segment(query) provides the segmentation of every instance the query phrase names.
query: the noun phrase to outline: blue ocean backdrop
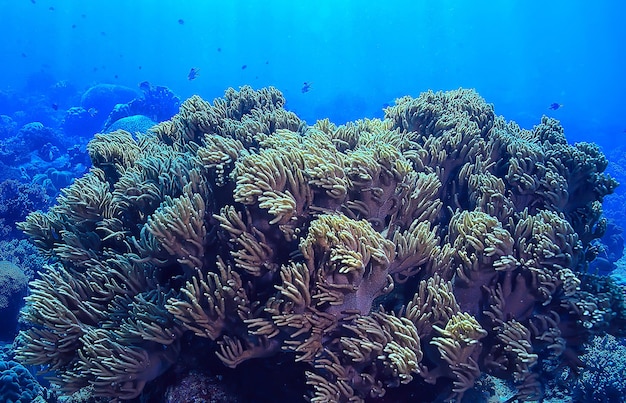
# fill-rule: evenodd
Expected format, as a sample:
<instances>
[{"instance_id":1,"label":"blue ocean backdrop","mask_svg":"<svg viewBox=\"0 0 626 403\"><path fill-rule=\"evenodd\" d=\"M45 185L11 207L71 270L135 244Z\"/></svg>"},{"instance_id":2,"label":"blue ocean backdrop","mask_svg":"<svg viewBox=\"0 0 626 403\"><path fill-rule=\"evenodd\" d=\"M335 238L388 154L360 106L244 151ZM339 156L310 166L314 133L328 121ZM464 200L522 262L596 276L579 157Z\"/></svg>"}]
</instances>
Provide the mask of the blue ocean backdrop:
<instances>
[{"instance_id":1,"label":"blue ocean backdrop","mask_svg":"<svg viewBox=\"0 0 626 403\"><path fill-rule=\"evenodd\" d=\"M474 88L503 115L527 128L537 123L544 113L561 120L571 141L594 140L608 145L624 134L623 108L626 89L624 44L623 4L616 2L553 1L549 2L489 1L388 2L346 1L287 2L283 1L158 1L59 2L38 0L2 2L2 56L1 87L15 91L40 90L38 80L66 81L79 91L99 82L136 87L143 81L166 86L183 99L196 93L210 100L223 94L224 88L248 84L257 87L272 85L284 92L290 107L308 121L328 117L337 124L363 117L382 116L382 108L398 97L433 90ZM186 79L191 67L200 68L198 80ZM311 92L301 93L303 82L312 82ZM547 107L555 102L565 106L553 112Z\"/></svg>"},{"instance_id":2,"label":"blue ocean backdrop","mask_svg":"<svg viewBox=\"0 0 626 403\"><path fill-rule=\"evenodd\" d=\"M475 90L501 117L531 131L545 116L559 121L569 145L584 142L596 143L609 161L605 172L622 184L603 198L604 238L593 241L594 258L589 261L588 272L612 278L618 288L626 286L626 262L623 257L623 230L626 226L626 47L626 4L617 0L577 1L343 0L292 1L282 0L106 0L0 0L0 329L0 337L6 344L0 363L0 401L62 400L61 394L37 373L46 365L20 365L15 358L13 339L29 325L17 320L29 290L27 281L39 278L43 265L54 262L37 250L17 226L31 211L47 211L66 187L92 167L87 146L96 133L108 133L120 128L135 134L173 117L186 99L196 95L208 101L222 97L227 89L276 87L285 97L285 107L309 125L326 118L336 126L360 119L382 119L399 97L417 97L427 91ZM544 401L625 401L626 346L622 337L598 336L578 352L587 364L578 375L555 364L554 371L564 371L562 384L552 379ZM514 386L480 379L462 401L514 401ZM299 385L275 400L255 398L235 400L236 393L224 386L209 401L290 401L306 392L305 382L298 378ZM438 394L420 396L394 393L370 401L444 401ZM243 373L249 377L254 370L247 366ZM589 362L604 363L597 368Z\"/></svg>"}]
</instances>

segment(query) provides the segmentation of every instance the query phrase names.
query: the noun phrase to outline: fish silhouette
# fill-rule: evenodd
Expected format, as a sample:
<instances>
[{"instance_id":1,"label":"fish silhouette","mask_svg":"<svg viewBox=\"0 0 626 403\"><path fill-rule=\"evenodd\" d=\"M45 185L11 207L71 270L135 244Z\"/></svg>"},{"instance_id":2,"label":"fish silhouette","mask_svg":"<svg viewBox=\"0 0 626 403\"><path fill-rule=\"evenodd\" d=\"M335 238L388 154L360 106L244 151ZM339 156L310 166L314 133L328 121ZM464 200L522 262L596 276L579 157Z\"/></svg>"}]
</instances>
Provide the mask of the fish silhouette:
<instances>
[{"instance_id":1,"label":"fish silhouette","mask_svg":"<svg viewBox=\"0 0 626 403\"><path fill-rule=\"evenodd\" d=\"M193 80L198 77L200 68L192 67L189 72L188 75L188 80Z\"/></svg>"},{"instance_id":2,"label":"fish silhouette","mask_svg":"<svg viewBox=\"0 0 626 403\"><path fill-rule=\"evenodd\" d=\"M558 103L551 103L548 109L553 110L557 110L563 107L563 105Z\"/></svg>"}]
</instances>

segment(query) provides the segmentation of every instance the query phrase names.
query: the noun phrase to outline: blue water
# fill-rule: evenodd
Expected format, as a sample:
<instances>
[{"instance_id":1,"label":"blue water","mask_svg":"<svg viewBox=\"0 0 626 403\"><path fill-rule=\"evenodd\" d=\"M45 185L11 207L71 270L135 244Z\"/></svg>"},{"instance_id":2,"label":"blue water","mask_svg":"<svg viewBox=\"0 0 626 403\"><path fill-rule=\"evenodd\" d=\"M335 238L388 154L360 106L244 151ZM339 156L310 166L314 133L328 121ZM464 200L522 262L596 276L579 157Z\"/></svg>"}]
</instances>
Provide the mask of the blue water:
<instances>
[{"instance_id":1,"label":"blue water","mask_svg":"<svg viewBox=\"0 0 626 403\"><path fill-rule=\"evenodd\" d=\"M0 6L2 18L0 51L3 61L0 66L0 87L23 88L28 77L43 70L58 80L69 80L81 89L97 82L115 83L135 87L143 80L167 86L184 99L195 93L209 99L222 95L224 88L250 84L256 87L274 85L283 91L291 107L309 122L326 116L339 123L356 118L381 116L381 107L406 94L415 96L428 89L476 88L482 96L495 105L496 112L531 128L544 113L561 120L570 141L593 140L604 142L625 136L624 106L626 59L624 45L626 30L623 17L626 6L617 1L590 2L582 1L336 1L295 2L289 1L84 1L4 0ZM197 80L186 80L191 66L201 69ZM312 82L311 92L301 93L302 82ZM554 101L564 106L555 112L546 109Z\"/></svg>"},{"instance_id":2,"label":"blue water","mask_svg":"<svg viewBox=\"0 0 626 403\"><path fill-rule=\"evenodd\" d=\"M597 142L610 160L608 171L622 182L626 181L626 23L626 2L614 1L417 0L324 0L308 1L286 0L213 1L169 0L0 0L0 113L16 124L10 136L16 136L21 126L40 121L59 139L51 145L31 144L32 156L8 164L15 141L0 137L0 183L8 179L19 181L0 189L0 261L10 254L31 278L41 265L27 245L14 243L21 236L7 225L24 219L27 211L1 209L6 200L27 199L32 209L48 207L63 186L88 169L84 149L111 110L90 109L84 113L103 116L98 126L84 130L80 136L67 132L62 123L68 110L81 104L81 94L99 83L128 87L141 96L140 83L166 87L182 101L195 94L209 100L222 96L227 88L274 86L284 93L288 108L310 124L325 117L338 124L357 119L383 117L383 109L404 95L416 96L425 91L473 88L494 107L496 113L528 129L540 123L543 114L560 120L569 142ZM622 186L605 202L605 215L615 224L625 227L626 186ZM78 147L73 159L68 151L73 143ZM9 326L6 314L0 323L2 330ZM23 190L32 185L41 187L41 194L34 190ZM620 274L626 284L626 265Z\"/></svg>"}]
</instances>

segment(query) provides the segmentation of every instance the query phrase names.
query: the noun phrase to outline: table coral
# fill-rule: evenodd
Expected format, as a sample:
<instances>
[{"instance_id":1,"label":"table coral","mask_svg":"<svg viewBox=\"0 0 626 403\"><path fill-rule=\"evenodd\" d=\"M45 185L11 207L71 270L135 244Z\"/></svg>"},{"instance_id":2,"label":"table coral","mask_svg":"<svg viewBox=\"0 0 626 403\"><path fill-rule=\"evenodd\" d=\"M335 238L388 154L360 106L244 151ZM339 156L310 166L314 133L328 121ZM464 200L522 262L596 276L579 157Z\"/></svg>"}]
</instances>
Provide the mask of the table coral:
<instances>
[{"instance_id":1,"label":"table coral","mask_svg":"<svg viewBox=\"0 0 626 403\"><path fill-rule=\"evenodd\" d=\"M550 358L575 367L582 345L597 333L624 334L624 294L609 280L584 273L594 254L591 242L606 229L600 202L618 184L603 172L608 162L593 144L568 145L557 121L547 118L530 131L495 115L492 107L471 90L426 93L417 98L403 97L385 111L385 119L361 120L336 127L326 119L309 126L284 108L285 100L277 89L230 89L211 104L195 96L184 102L178 114L136 138L124 131L95 135L88 148L94 168L67 188L50 211L32 213L20 226L40 249L57 260L33 284L23 319L32 325L21 333L16 357L27 364L48 366L66 393L90 386L97 396L133 399L176 362L182 350L204 345L228 367L237 367L244 361L285 354L310 367L306 374L310 402L358 402L381 397L397 388L418 388L432 396L460 399L483 372L514 381L522 400L541 396L540 363Z\"/></svg>"}]
</instances>

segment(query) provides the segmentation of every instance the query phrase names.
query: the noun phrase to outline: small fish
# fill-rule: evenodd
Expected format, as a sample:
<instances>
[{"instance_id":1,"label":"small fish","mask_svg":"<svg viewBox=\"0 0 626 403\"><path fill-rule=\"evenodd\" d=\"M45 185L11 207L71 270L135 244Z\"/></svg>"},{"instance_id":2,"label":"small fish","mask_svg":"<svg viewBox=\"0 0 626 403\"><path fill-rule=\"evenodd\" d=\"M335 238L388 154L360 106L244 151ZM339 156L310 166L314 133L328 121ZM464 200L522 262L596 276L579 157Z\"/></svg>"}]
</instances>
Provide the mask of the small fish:
<instances>
[{"instance_id":1,"label":"small fish","mask_svg":"<svg viewBox=\"0 0 626 403\"><path fill-rule=\"evenodd\" d=\"M551 103L548 109L553 110L557 110L563 107L563 105L558 103Z\"/></svg>"},{"instance_id":2,"label":"small fish","mask_svg":"<svg viewBox=\"0 0 626 403\"><path fill-rule=\"evenodd\" d=\"M118 79L119 77L116 73L114 76L115 79Z\"/></svg>"},{"instance_id":3,"label":"small fish","mask_svg":"<svg viewBox=\"0 0 626 403\"><path fill-rule=\"evenodd\" d=\"M21 57L24 58L28 57L27 56L27 54L25 53L21 53Z\"/></svg>"},{"instance_id":4,"label":"small fish","mask_svg":"<svg viewBox=\"0 0 626 403\"><path fill-rule=\"evenodd\" d=\"M57 103L52 103L52 106L51 104L52 109L56 111L56 109L57 111L59 107Z\"/></svg>"},{"instance_id":5,"label":"small fish","mask_svg":"<svg viewBox=\"0 0 626 403\"><path fill-rule=\"evenodd\" d=\"M142 68L141 64L139 67L138 65L138 69L141 70Z\"/></svg>"},{"instance_id":6,"label":"small fish","mask_svg":"<svg viewBox=\"0 0 626 403\"><path fill-rule=\"evenodd\" d=\"M304 82L302 87L301 90L302 93L306 93L310 91L312 83L308 82Z\"/></svg>"},{"instance_id":7,"label":"small fish","mask_svg":"<svg viewBox=\"0 0 626 403\"><path fill-rule=\"evenodd\" d=\"M81 14L81 18L83 18L83 19L87 17L86 14Z\"/></svg>"},{"instance_id":8,"label":"small fish","mask_svg":"<svg viewBox=\"0 0 626 403\"><path fill-rule=\"evenodd\" d=\"M102 31L100 32L101 36L106 36L106 32L104 31Z\"/></svg>"},{"instance_id":9,"label":"small fish","mask_svg":"<svg viewBox=\"0 0 626 403\"><path fill-rule=\"evenodd\" d=\"M36 0L30 0L32 4L36 4Z\"/></svg>"},{"instance_id":10,"label":"small fish","mask_svg":"<svg viewBox=\"0 0 626 403\"><path fill-rule=\"evenodd\" d=\"M221 47L218 47L217 50L217 52L221 52L222 51Z\"/></svg>"},{"instance_id":11,"label":"small fish","mask_svg":"<svg viewBox=\"0 0 626 403\"><path fill-rule=\"evenodd\" d=\"M189 72L187 77L189 81L196 79L199 75L200 68L192 67Z\"/></svg>"},{"instance_id":12,"label":"small fish","mask_svg":"<svg viewBox=\"0 0 626 403\"><path fill-rule=\"evenodd\" d=\"M185 24L185 21L182 19L178 19L178 24L183 25Z\"/></svg>"},{"instance_id":13,"label":"small fish","mask_svg":"<svg viewBox=\"0 0 626 403\"><path fill-rule=\"evenodd\" d=\"M241 66L241 69L244 70L247 68L247 64L246 66L245 64Z\"/></svg>"},{"instance_id":14,"label":"small fish","mask_svg":"<svg viewBox=\"0 0 626 403\"><path fill-rule=\"evenodd\" d=\"M55 8L51 6L47 9L50 11L55 11Z\"/></svg>"},{"instance_id":15,"label":"small fish","mask_svg":"<svg viewBox=\"0 0 626 403\"><path fill-rule=\"evenodd\" d=\"M74 29L75 29L77 25L76 24L72 24L71 28Z\"/></svg>"},{"instance_id":16,"label":"small fish","mask_svg":"<svg viewBox=\"0 0 626 403\"><path fill-rule=\"evenodd\" d=\"M149 82L148 81L144 81L139 84L139 88L143 91L149 91L151 86Z\"/></svg>"}]
</instances>

